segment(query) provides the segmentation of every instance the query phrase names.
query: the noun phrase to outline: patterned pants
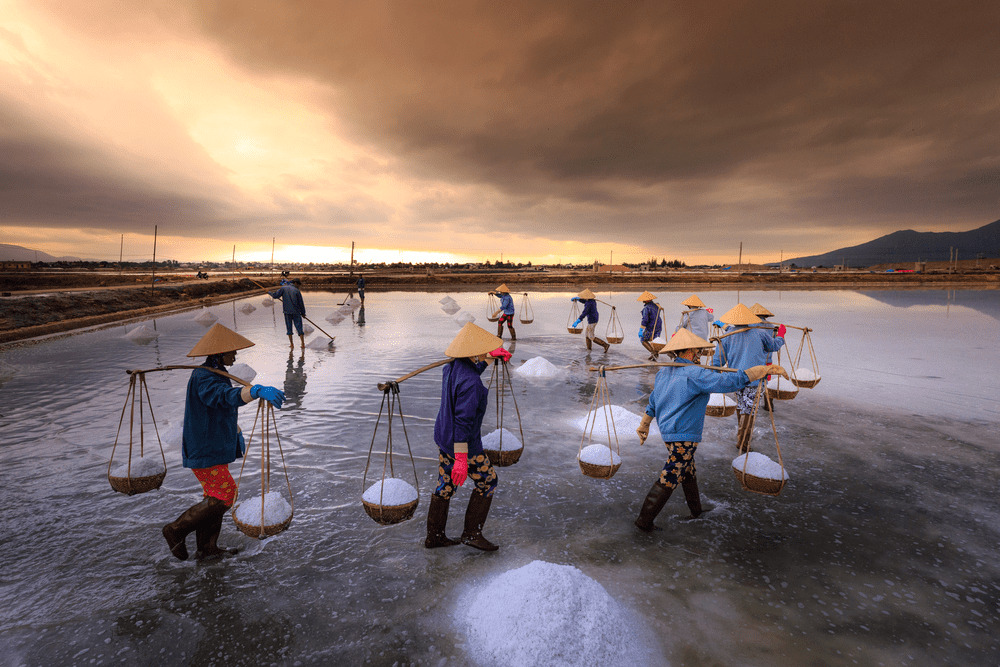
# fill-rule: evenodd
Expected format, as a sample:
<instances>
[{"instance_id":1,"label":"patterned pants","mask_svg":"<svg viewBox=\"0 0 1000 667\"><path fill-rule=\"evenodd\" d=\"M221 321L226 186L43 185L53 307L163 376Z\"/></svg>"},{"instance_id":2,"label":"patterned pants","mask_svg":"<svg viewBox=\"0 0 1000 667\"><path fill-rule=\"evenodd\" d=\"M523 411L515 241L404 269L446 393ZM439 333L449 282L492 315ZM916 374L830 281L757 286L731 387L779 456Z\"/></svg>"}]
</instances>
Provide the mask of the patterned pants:
<instances>
[{"instance_id":1,"label":"patterned pants","mask_svg":"<svg viewBox=\"0 0 1000 667\"><path fill-rule=\"evenodd\" d=\"M227 507L232 505L236 496L237 486L229 471L227 463L207 468L191 469L203 488L203 496L208 497L214 497L223 501Z\"/></svg>"},{"instance_id":2,"label":"patterned pants","mask_svg":"<svg viewBox=\"0 0 1000 667\"><path fill-rule=\"evenodd\" d=\"M694 457L698 442L672 442L665 443L670 453L659 478L659 483L663 486L671 489L675 488L686 479L695 477L696 471Z\"/></svg>"},{"instance_id":3,"label":"patterned pants","mask_svg":"<svg viewBox=\"0 0 1000 667\"><path fill-rule=\"evenodd\" d=\"M499 318L498 322L498 326L502 327L505 322L509 325L507 326L512 326L514 317L514 315L510 314L502 313Z\"/></svg>"},{"instance_id":4,"label":"patterned pants","mask_svg":"<svg viewBox=\"0 0 1000 667\"><path fill-rule=\"evenodd\" d=\"M468 478L472 480L479 492L488 497L492 496L498 482L498 478L492 465L485 454L468 457ZM439 483L433 494L449 500L458 488L452 481L451 473L455 463L455 457L439 452Z\"/></svg>"},{"instance_id":5,"label":"patterned pants","mask_svg":"<svg viewBox=\"0 0 1000 667\"><path fill-rule=\"evenodd\" d=\"M757 387L749 385L741 389L738 389L735 393L737 401L737 409L740 414L748 415L752 413L755 396L757 391Z\"/></svg>"}]
</instances>

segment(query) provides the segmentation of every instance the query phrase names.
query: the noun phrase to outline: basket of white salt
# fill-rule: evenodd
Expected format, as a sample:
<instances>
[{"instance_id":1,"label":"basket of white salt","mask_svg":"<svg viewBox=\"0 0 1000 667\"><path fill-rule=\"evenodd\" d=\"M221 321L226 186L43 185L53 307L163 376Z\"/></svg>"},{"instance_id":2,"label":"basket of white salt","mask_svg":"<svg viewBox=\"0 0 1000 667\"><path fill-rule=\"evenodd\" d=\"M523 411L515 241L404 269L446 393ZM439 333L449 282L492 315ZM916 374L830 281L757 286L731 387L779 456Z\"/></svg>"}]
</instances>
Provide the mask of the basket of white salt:
<instances>
[{"instance_id":1,"label":"basket of white salt","mask_svg":"<svg viewBox=\"0 0 1000 667\"><path fill-rule=\"evenodd\" d=\"M666 344L667 340L661 335L648 342L655 353L659 353Z\"/></svg>"},{"instance_id":2,"label":"basket of white salt","mask_svg":"<svg viewBox=\"0 0 1000 667\"><path fill-rule=\"evenodd\" d=\"M574 326L572 324L580 319L580 309L578 301L571 301L571 305L567 321L567 331L571 334L577 334L582 333L583 329L580 325Z\"/></svg>"},{"instance_id":3,"label":"basket of white salt","mask_svg":"<svg viewBox=\"0 0 1000 667\"><path fill-rule=\"evenodd\" d=\"M114 491L128 495L133 495L143 493L160 488L165 478L166 472L165 460L161 457L145 456L131 457L111 470L108 475L109 482Z\"/></svg>"},{"instance_id":4,"label":"basket of white salt","mask_svg":"<svg viewBox=\"0 0 1000 667\"><path fill-rule=\"evenodd\" d=\"M598 479L610 479L620 468L622 461L621 457L606 445L595 443L583 448L578 454L578 464L584 475Z\"/></svg>"},{"instance_id":5,"label":"basket of white salt","mask_svg":"<svg viewBox=\"0 0 1000 667\"><path fill-rule=\"evenodd\" d=\"M482 438L483 449L492 464L499 467L505 467L515 464L520 458L523 451L523 445L517 437L505 428L500 428L493 431Z\"/></svg>"},{"instance_id":6,"label":"basket of white salt","mask_svg":"<svg viewBox=\"0 0 1000 667\"><path fill-rule=\"evenodd\" d=\"M162 443L157 429L144 372L129 372L130 378L128 390L107 469L107 478L114 491L128 495L143 493L160 488L166 474L166 466ZM116 461L115 456L126 412L130 413L129 428L129 442L127 455ZM159 458L152 453L147 454L145 450L148 427L146 423L147 412L159 447Z\"/></svg>"},{"instance_id":7,"label":"basket of white salt","mask_svg":"<svg viewBox=\"0 0 1000 667\"><path fill-rule=\"evenodd\" d=\"M489 322L495 322L499 320L500 316L497 312L500 308L498 300L491 291L487 296L487 309L488 313L487 318Z\"/></svg>"},{"instance_id":8,"label":"basket of white salt","mask_svg":"<svg viewBox=\"0 0 1000 667\"><path fill-rule=\"evenodd\" d=\"M725 417L733 415L736 410L736 405L735 400L723 393L712 393L706 407L706 416L717 417Z\"/></svg>"},{"instance_id":9,"label":"basket of white salt","mask_svg":"<svg viewBox=\"0 0 1000 667\"><path fill-rule=\"evenodd\" d=\"M363 493L362 500L365 511L373 520L382 525L391 525L405 521L413 517L419 502L417 489L403 479L390 477L382 480L372 485Z\"/></svg>"},{"instance_id":10,"label":"basket of white salt","mask_svg":"<svg viewBox=\"0 0 1000 667\"><path fill-rule=\"evenodd\" d=\"M232 516L234 523L239 530L250 537L260 539L273 536L285 530L291 522L293 514L293 506L277 491L269 491L261 496L256 496L244 501L239 502L233 507Z\"/></svg>"},{"instance_id":11,"label":"basket of white salt","mask_svg":"<svg viewBox=\"0 0 1000 667\"><path fill-rule=\"evenodd\" d=\"M798 387L790 380L785 379L780 376L774 375L767 383L767 389L768 397L773 400L790 400L795 398L798 392Z\"/></svg>"},{"instance_id":12,"label":"basket of white salt","mask_svg":"<svg viewBox=\"0 0 1000 667\"><path fill-rule=\"evenodd\" d=\"M780 451L779 455L779 462L774 461L765 455L758 452L750 452L733 459L732 468L735 476L745 490L755 493L766 495L777 496L784 487L789 477L780 460Z\"/></svg>"},{"instance_id":13,"label":"basket of white salt","mask_svg":"<svg viewBox=\"0 0 1000 667\"><path fill-rule=\"evenodd\" d=\"M814 388L819 382L821 377L817 375L810 369L803 367L794 369L791 380L795 386L802 388Z\"/></svg>"}]
</instances>

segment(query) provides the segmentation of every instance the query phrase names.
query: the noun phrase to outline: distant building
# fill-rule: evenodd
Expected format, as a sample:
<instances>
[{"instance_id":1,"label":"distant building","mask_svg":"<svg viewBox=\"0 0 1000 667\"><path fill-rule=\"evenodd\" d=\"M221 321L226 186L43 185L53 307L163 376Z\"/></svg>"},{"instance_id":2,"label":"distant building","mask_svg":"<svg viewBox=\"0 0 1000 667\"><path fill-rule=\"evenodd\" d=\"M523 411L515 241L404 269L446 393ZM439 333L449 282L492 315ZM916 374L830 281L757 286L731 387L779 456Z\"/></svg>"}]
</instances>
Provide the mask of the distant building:
<instances>
[{"instance_id":1,"label":"distant building","mask_svg":"<svg viewBox=\"0 0 1000 667\"><path fill-rule=\"evenodd\" d=\"M594 267L594 271L597 273L617 272L622 273L631 272L632 268L622 265L605 265L595 262Z\"/></svg>"},{"instance_id":2,"label":"distant building","mask_svg":"<svg viewBox=\"0 0 1000 667\"><path fill-rule=\"evenodd\" d=\"M0 271L10 271L31 269L31 262L27 261L4 261L0 263Z\"/></svg>"}]
</instances>

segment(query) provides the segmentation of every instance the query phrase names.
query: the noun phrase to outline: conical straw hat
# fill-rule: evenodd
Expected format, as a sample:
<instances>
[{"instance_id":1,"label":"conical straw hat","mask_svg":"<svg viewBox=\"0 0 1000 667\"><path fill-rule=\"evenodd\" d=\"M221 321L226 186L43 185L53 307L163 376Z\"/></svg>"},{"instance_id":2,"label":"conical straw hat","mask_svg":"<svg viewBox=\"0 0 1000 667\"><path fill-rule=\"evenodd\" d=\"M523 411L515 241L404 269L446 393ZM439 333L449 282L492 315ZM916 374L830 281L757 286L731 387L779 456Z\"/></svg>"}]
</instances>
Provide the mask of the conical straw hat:
<instances>
[{"instance_id":1,"label":"conical straw hat","mask_svg":"<svg viewBox=\"0 0 1000 667\"><path fill-rule=\"evenodd\" d=\"M693 308L705 308L706 304L696 295L692 295L692 296L685 300L681 302L683 306L684 305Z\"/></svg>"},{"instance_id":2,"label":"conical straw hat","mask_svg":"<svg viewBox=\"0 0 1000 667\"><path fill-rule=\"evenodd\" d=\"M717 319L724 323L734 325L747 325L763 322L755 315L743 304L739 304Z\"/></svg>"},{"instance_id":3,"label":"conical straw hat","mask_svg":"<svg viewBox=\"0 0 1000 667\"><path fill-rule=\"evenodd\" d=\"M503 340L469 321L460 331L449 345L445 352L446 356L454 358L470 357L485 354L502 346Z\"/></svg>"},{"instance_id":4,"label":"conical straw hat","mask_svg":"<svg viewBox=\"0 0 1000 667\"><path fill-rule=\"evenodd\" d=\"M754 314L758 316L767 317L771 317L775 315L759 303L756 303L748 309Z\"/></svg>"},{"instance_id":5,"label":"conical straw hat","mask_svg":"<svg viewBox=\"0 0 1000 667\"><path fill-rule=\"evenodd\" d=\"M687 329L681 328L673 335L664 347L662 351L678 351L690 349L699 349L713 347L712 343L698 336Z\"/></svg>"},{"instance_id":6,"label":"conical straw hat","mask_svg":"<svg viewBox=\"0 0 1000 667\"><path fill-rule=\"evenodd\" d=\"M657 298L656 296L652 294L648 291L644 291L637 299L637 301L643 302L647 301L651 301Z\"/></svg>"},{"instance_id":7,"label":"conical straw hat","mask_svg":"<svg viewBox=\"0 0 1000 667\"><path fill-rule=\"evenodd\" d=\"M190 357L205 356L235 351L253 346L256 344L221 324L215 323L208 331L196 344L186 356Z\"/></svg>"},{"instance_id":8,"label":"conical straw hat","mask_svg":"<svg viewBox=\"0 0 1000 667\"><path fill-rule=\"evenodd\" d=\"M509 289L505 283L495 288L494 292L501 293L509 293Z\"/></svg>"},{"instance_id":9,"label":"conical straw hat","mask_svg":"<svg viewBox=\"0 0 1000 667\"><path fill-rule=\"evenodd\" d=\"M596 299L595 294L589 289L585 289L580 292L577 296L582 299Z\"/></svg>"}]
</instances>

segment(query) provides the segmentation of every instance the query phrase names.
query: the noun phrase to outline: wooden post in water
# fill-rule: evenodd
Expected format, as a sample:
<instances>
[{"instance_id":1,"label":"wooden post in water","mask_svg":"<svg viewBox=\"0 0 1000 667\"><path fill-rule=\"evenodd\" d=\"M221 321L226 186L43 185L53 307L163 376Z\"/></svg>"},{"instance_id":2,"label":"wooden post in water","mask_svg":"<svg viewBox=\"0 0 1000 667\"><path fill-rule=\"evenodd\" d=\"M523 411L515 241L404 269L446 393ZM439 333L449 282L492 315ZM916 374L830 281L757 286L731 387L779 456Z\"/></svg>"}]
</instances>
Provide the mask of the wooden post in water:
<instances>
[{"instance_id":1,"label":"wooden post in water","mask_svg":"<svg viewBox=\"0 0 1000 667\"><path fill-rule=\"evenodd\" d=\"M738 272L742 273L742 242L740 242L739 249L738 270Z\"/></svg>"},{"instance_id":2,"label":"wooden post in water","mask_svg":"<svg viewBox=\"0 0 1000 667\"><path fill-rule=\"evenodd\" d=\"M158 226L154 225L154 242L152 262L151 285L151 295L154 291L155 277L155 264L157 233Z\"/></svg>"},{"instance_id":3,"label":"wooden post in water","mask_svg":"<svg viewBox=\"0 0 1000 667\"><path fill-rule=\"evenodd\" d=\"M272 279L273 277L273 267L274 253L275 241L275 237L272 237L272 251L270 268L270 272Z\"/></svg>"},{"instance_id":4,"label":"wooden post in water","mask_svg":"<svg viewBox=\"0 0 1000 667\"><path fill-rule=\"evenodd\" d=\"M234 244L232 257L231 270L231 277L235 282L235 273L236 269L235 264L235 253L236 245Z\"/></svg>"},{"instance_id":5,"label":"wooden post in water","mask_svg":"<svg viewBox=\"0 0 1000 667\"><path fill-rule=\"evenodd\" d=\"M120 249L119 270L119 275L122 275L123 268L122 264L123 258L123 242L124 234L122 234L121 237Z\"/></svg>"}]
</instances>

